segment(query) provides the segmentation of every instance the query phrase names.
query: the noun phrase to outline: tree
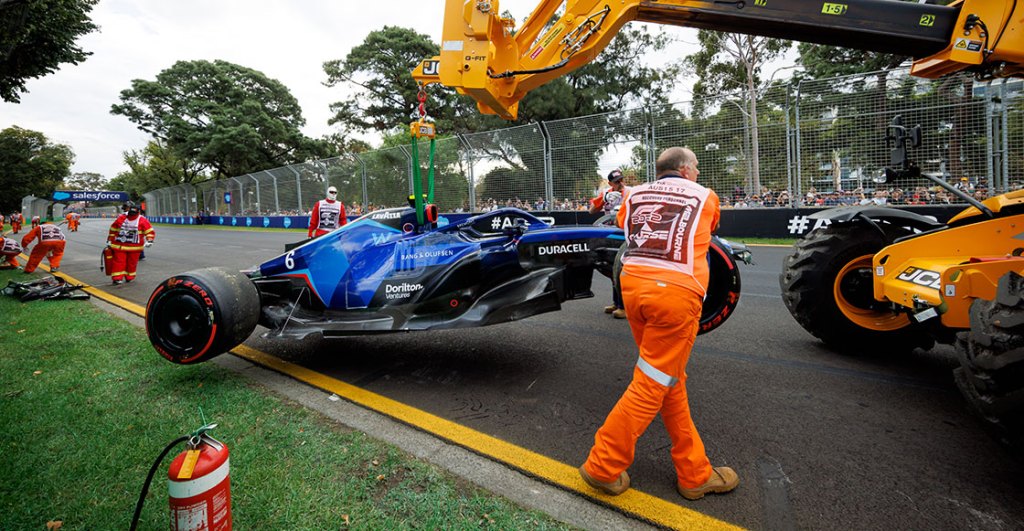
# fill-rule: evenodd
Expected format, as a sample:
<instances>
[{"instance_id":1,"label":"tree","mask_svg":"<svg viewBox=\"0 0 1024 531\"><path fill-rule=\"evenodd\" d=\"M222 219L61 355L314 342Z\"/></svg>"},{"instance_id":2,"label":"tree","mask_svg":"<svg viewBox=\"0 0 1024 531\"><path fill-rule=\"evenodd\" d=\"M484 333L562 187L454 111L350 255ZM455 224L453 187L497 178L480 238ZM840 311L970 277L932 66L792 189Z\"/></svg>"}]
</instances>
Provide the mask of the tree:
<instances>
[{"instance_id":1,"label":"tree","mask_svg":"<svg viewBox=\"0 0 1024 531\"><path fill-rule=\"evenodd\" d=\"M123 160L129 170L119 173L108 185L121 191L128 191L134 198L139 198L145 193L160 188L184 184L192 184L205 180L209 177L202 171L202 167L193 161L179 157L170 149L158 141L151 141L144 148L137 150L130 150L123 153Z\"/></svg>"},{"instance_id":2,"label":"tree","mask_svg":"<svg viewBox=\"0 0 1024 531\"><path fill-rule=\"evenodd\" d=\"M62 184L60 185L62 189L69 190L83 190L87 191L104 190L109 180L99 173L91 172L76 172L65 178Z\"/></svg>"},{"instance_id":3,"label":"tree","mask_svg":"<svg viewBox=\"0 0 1024 531\"><path fill-rule=\"evenodd\" d=\"M41 77L54 72L64 63L77 64L85 60L91 53L83 50L75 43L75 39L98 29L87 16L98 0L0 0L0 98L7 102L20 103L20 93L25 92L27 80Z\"/></svg>"},{"instance_id":4,"label":"tree","mask_svg":"<svg viewBox=\"0 0 1024 531\"><path fill-rule=\"evenodd\" d=\"M759 194L761 189L759 158L758 115L758 91L761 87L761 70L766 63L780 56L791 47L791 41L749 35L700 30L697 35L703 49L687 58L687 63L693 67L698 80L694 87L695 99L736 89L742 90L745 97L746 116L749 123L751 154L752 193Z\"/></svg>"},{"instance_id":5,"label":"tree","mask_svg":"<svg viewBox=\"0 0 1024 531\"><path fill-rule=\"evenodd\" d=\"M200 164L205 169L212 169L217 177L235 176L330 155L330 147L325 141L308 139L299 130L305 124L299 104L284 85L254 70L220 60L212 62L201 61L180 61L159 73L154 81L133 79L132 87L121 92L121 104L112 105L111 113L124 116L159 141L179 159Z\"/></svg>"},{"instance_id":6,"label":"tree","mask_svg":"<svg viewBox=\"0 0 1024 531\"><path fill-rule=\"evenodd\" d=\"M0 196L0 212L20 211L22 197L30 195L47 198L67 175L74 160L74 154L69 146L51 143L43 133L12 126L0 132L0 182L4 183L3 192Z\"/></svg>"},{"instance_id":7,"label":"tree","mask_svg":"<svg viewBox=\"0 0 1024 531\"><path fill-rule=\"evenodd\" d=\"M407 28L386 26L379 30L371 31L360 45L354 47L344 59L327 61L323 66L329 87L343 86L353 91L348 99L331 104L330 109L334 114L328 124L340 126L344 132L383 132L406 127L413 120L418 104L418 85L411 76L412 69L424 59L439 54L439 48L428 36ZM478 130L486 120L477 111L475 105L469 97L457 95L453 90L432 85L428 90L427 112L435 121L440 132L464 132Z\"/></svg>"},{"instance_id":8,"label":"tree","mask_svg":"<svg viewBox=\"0 0 1024 531\"><path fill-rule=\"evenodd\" d=\"M663 30L652 31L642 26L622 28L596 60L527 94L520 105L518 121L525 122L561 119L614 111L628 108L667 102L682 69L682 62L676 61L654 67L645 64L645 57L665 49L672 41Z\"/></svg>"},{"instance_id":9,"label":"tree","mask_svg":"<svg viewBox=\"0 0 1024 531\"><path fill-rule=\"evenodd\" d=\"M667 101L681 66L677 62L655 68L646 66L642 57L665 48L670 40L664 33L640 28L620 31L598 60L554 80L527 94L520 105L518 123L567 119L582 115L615 111L628 107ZM439 47L426 36L407 28L386 27L372 33L344 59L324 63L328 86L345 85L355 90L352 98L332 105L335 116L330 120L348 132L397 132L407 138L405 128L412 119L417 105L417 86L409 73L417 63L438 53ZM559 159L555 174L556 192L589 190L597 183L597 161L610 142L622 116L611 114L574 124L574 134L588 136L588 142L567 146L566 156ZM543 189L543 157L521 155L538 151L533 145L539 135L498 134L475 144L474 149L483 157L500 160L516 179L516 189L533 190ZM495 117L481 115L472 100L446 88L433 86L428 88L427 110L435 120L440 134L469 133L499 129L507 123ZM514 192L500 188L503 174L499 172L493 177L484 177L483 186L497 197L505 197ZM386 163L399 163L404 155L396 151Z\"/></svg>"}]
</instances>

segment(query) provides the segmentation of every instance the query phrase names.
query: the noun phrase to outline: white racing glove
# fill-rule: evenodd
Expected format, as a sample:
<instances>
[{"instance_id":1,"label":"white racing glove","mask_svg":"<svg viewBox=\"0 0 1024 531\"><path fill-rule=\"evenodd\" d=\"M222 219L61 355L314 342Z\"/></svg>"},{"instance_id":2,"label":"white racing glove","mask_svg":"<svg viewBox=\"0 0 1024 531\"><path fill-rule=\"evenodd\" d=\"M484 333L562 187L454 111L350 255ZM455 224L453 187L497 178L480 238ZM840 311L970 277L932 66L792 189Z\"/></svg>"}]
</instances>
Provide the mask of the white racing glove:
<instances>
[{"instance_id":1,"label":"white racing glove","mask_svg":"<svg viewBox=\"0 0 1024 531\"><path fill-rule=\"evenodd\" d=\"M147 241L146 243L145 241L144 247L147 248L151 247L153 244L153 242L151 241Z\"/></svg>"}]
</instances>

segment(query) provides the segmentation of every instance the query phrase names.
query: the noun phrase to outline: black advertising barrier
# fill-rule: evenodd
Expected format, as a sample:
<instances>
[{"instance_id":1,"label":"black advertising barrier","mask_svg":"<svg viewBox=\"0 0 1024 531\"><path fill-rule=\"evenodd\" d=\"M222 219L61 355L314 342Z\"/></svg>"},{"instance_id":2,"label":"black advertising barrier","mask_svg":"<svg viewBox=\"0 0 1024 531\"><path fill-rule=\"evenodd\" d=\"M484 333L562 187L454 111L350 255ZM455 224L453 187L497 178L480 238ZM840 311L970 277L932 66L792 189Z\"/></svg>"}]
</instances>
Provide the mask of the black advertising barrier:
<instances>
[{"instance_id":1,"label":"black advertising barrier","mask_svg":"<svg viewBox=\"0 0 1024 531\"><path fill-rule=\"evenodd\" d=\"M826 208L747 208L743 209L723 209L718 235L727 238L756 237L765 238L797 238L816 228L828 223L824 220L816 220L808 217ZM305 228L309 220L308 216L203 216L201 224L241 227ZM534 211L529 212L543 221L557 225L590 225L601 216L583 211ZM907 206L900 209L931 217L943 223L965 208L961 205L948 206ZM152 216L151 222L184 225L198 224L198 219L190 217ZM469 217L466 213L441 214L448 223L457 223Z\"/></svg>"},{"instance_id":2,"label":"black advertising barrier","mask_svg":"<svg viewBox=\"0 0 1024 531\"><path fill-rule=\"evenodd\" d=\"M827 220L812 219L808 217L827 208L749 208L747 209L723 209L718 235L728 238L750 237L773 238L799 238L814 229L828 224ZM966 208L960 204L952 206L907 206L899 209L934 218L938 221L944 223L954 215Z\"/></svg>"}]
</instances>

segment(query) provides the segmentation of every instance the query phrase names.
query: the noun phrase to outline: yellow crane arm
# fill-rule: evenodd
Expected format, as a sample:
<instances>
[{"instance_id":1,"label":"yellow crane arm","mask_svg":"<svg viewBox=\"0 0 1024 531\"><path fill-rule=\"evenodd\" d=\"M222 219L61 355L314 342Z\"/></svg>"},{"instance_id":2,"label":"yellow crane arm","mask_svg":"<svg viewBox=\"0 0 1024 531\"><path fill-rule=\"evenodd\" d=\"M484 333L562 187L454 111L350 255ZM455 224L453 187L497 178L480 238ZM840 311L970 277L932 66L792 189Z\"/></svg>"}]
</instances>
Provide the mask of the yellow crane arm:
<instances>
[{"instance_id":1,"label":"yellow crane arm","mask_svg":"<svg viewBox=\"0 0 1024 531\"><path fill-rule=\"evenodd\" d=\"M885 0L542 0L518 30L513 19L500 16L498 0L446 0L440 55L424 61L413 70L413 77L423 84L439 83L475 98L481 112L515 120L518 102L530 91L595 59L625 23L633 20L788 39L905 55L915 58L912 74L930 78L971 68L981 77L1019 77L1024 71L1024 27L1018 27L1024 12L1016 12L1018 0L963 0L944 6Z\"/></svg>"}]
</instances>

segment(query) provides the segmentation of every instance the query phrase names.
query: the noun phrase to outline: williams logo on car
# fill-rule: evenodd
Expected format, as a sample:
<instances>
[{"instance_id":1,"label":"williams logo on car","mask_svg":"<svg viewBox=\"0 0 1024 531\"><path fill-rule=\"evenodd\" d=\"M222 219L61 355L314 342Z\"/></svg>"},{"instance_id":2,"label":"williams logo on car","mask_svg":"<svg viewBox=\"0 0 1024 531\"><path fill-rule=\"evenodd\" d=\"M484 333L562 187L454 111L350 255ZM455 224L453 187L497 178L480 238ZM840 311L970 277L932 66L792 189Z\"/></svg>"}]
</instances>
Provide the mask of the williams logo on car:
<instances>
[{"instance_id":1,"label":"williams logo on car","mask_svg":"<svg viewBox=\"0 0 1024 531\"><path fill-rule=\"evenodd\" d=\"M397 300L410 298L410 297L424 288L421 284L415 283L402 282L397 284L385 284L385 297L389 300Z\"/></svg>"}]
</instances>

